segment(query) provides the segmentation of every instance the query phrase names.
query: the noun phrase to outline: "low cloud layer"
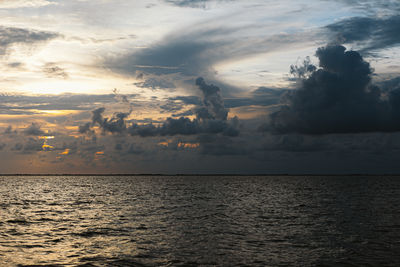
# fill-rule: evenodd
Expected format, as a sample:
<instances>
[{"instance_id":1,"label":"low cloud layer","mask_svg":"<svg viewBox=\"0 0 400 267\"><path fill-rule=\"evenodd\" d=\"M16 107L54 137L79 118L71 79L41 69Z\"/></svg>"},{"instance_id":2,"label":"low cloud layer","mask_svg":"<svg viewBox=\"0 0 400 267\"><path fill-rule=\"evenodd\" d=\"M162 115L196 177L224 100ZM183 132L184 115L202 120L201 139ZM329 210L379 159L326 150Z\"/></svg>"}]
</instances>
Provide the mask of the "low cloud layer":
<instances>
[{"instance_id":1,"label":"low cloud layer","mask_svg":"<svg viewBox=\"0 0 400 267\"><path fill-rule=\"evenodd\" d=\"M308 75L299 76L300 87L286 95L287 104L271 115L269 123L260 128L276 133L328 134L335 133L380 132L389 132L400 131L400 88L397 87L384 91L370 82L373 72L368 62L364 61L360 54L355 51L346 51L345 47L338 45L318 48L316 55L319 60L319 68L310 68Z\"/></svg>"}]
</instances>

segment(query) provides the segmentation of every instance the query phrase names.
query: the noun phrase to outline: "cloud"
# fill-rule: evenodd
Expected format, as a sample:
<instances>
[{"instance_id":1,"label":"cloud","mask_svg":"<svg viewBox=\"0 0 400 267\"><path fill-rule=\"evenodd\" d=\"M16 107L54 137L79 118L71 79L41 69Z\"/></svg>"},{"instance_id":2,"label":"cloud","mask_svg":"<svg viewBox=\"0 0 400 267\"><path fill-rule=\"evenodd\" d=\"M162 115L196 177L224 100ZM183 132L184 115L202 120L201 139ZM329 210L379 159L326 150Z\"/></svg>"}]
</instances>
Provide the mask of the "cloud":
<instances>
[{"instance_id":1,"label":"cloud","mask_svg":"<svg viewBox=\"0 0 400 267\"><path fill-rule=\"evenodd\" d=\"M119 133L121 134L125 132L127 127L126 126L125 119L129 116L130 112L126 113L120 112L114 114L113 117L109 118L104 118L102 114L105 110L106 109L102 107L92 111L93 115L92 118L92 125L96 125L97 124L100 126L104 133L106 132L113 133ZM81 127L80 125L80 131L81 129L82 125Z\"/></svg>"},{"instance_id":2,"label":"cloud","mask_svg":"<svg viewBox=\"0 0 400 267\"><path fill-rule=\"evenodd\" d=\"M7 114L23 114L27 115L36 114L40 111L55 110L91 110L95 104L106 104L113 103L117 100L115 94L96 95L84 94L71 94L49 95L43 95L37 96L18 94L0 94L0 113ZM133 97L137 95L129 95L125 97Z\"/></svg>"},{"instance_id":3,"label":"cloud","mask_svg":"<svg viewBox=\"0 0 400 267\"><path fill-rule=\"evenodd\" d=\"M0 55L6 54L9 47L13 45L20 44L31 45L49 41L49 40L54 39L61 36L58 33L34 30L21 28L9 27L0 26Z\"/></svg>"},{"instance_id":4,"label":"cloud","mask_svg":"<svg viewBox=\"0 0 400 267\"><path fill-rule=\"evenodd\" d=\"M259 88L251 92L250 96L248 97L225 98L224 101L226 107L229 108L258 105L259 106L269 106L279 104L282 95L286 93L289 89L281 88L279 89L263 87L259 87Z\"/></svg>"},{"instance_id":5,"label":"cloud","mask_svg":"<svg viewBox=\"0 0 400 267\"><path fill-rule=\"evenodd\" d=\"M78 128L78 132L84 134L94 134L94 132L91 128L91 123L89 122L83 125L80 125Z\"/></svg>"},{"instance_id":6,"label":"cloud","mask_svg":"<svg viewBox=\"0 0 400 267\"><path fill-rule=\"evenodd\" d=\"M239 123L236 117L227 121L228 111L224 106L219 87L206 84L203 78L198 78L195 83L203 94L202 105L195 110L196 118L192 120L185 117L181 117L177 119L172 118L168 118L159 125L147 124L140 125L135 123L128 127L126 123L126 118L130 115L131 111L127 113L119 112L115 113L111 118L104 118L103 115L105 108L103 107L93 110L92 123L79 126L79 132L88 134L91 130L91 126L97 125L102 129L103 133L121 134L128 133L132 135L138 135L144 137L162 135L160 136L171 135L191 135L203 133L210 133L215 134L220 133L229 136L237 136L239 133ZM186 100L191 98L181 98Z\"/></svg>"},{"instance_id":7,"label":"cloud","mask_svg":"<svg viewBox=\"0 0 400 267\"><path fill-rule=\"evenodd\" d=\"M3 133L8 135L11 134L16 134L17 132L15 129L14 131L11 125L9 125L4 131Z\"/></svg>"},{"instance_id":8,"label":"cloud","mask_svg":"<svg viewBox=\"0 0 400 267\"><path fill-rule=\"evenodd\" d=\"M140 78L146 78L143 74L137 77L137 73L146 74L150 77L137 83L138 86L149 86L149 88L171 88L174 81L166 79L166 75L179 75L181 80L185 81L190 80L194 77L202 76L214 82L216 73L214 66L220 62L245 58L252 55L286 49L292 46L299 46L317 38L315 32L309 31L289 34L283 33L269 35L266 31L255 34L257 30L253 25L246 25L229 27L221 25L221 21L217 20L211 22L195 25L172 33L166 36L159 41L143 49L135 49L131 52L114 58L108 57L104 57L104 65L116 72ZM160 75L163 79L153 78Z\"/></svg>"},{"instance_id":9,"label":"cloud","mask_svg":"<svg viewBox=\"0 0 400 267\"><path fill-rule=\"evenodd\" d=\"M204 133L210 133L214 134L221 133L228 136L236 136L240 133L238 129L239 123L236 117L229 121L227 119L228 111L224 106L223 100L220 92L220 88L211 84L206 84L203 78L200 77L196 79L196 84L201 92L203 93L202 105L195 110L196 119L192 120L188 118L182 117L177 119L169 118L160 126L157 127L153 125L133 125L128 129L131 135L149 136L162 135L190 135ZM187 100L189 98L181 98Z\"/></svg>"},{"instance_id":10,"label":"cloud","mask_svg":"<svg viewBox=\"0 0 400 267\"><path fill-rule=\"evenodd\" d=\"M68 79L69 77L68 73L62 68L58 66L54 63L47 63L43 66L42 70L46 75L47 77L52 78L57 78Z\"/></svg>"},{"instance_id":11,"label":"cloud","mask_svg":"<svg viewBox=\"0 0 400 267\"><path fill-rule=\"evenodd\" d=\"M204 155L225 156L235 156L246 155L252 152L247 149L247 145L242 142L236 142L231 138L206 134L204 135L200 135L197 139L200 145L200 153Z\"/></svg>"},{"instance_id":12,"label":"cloud","mask_svg":"<svg viewBox=\"0 0 400 267\"><path fill-rule=\"evenodd\" d=\"M205 8L209 2L213 2L234 1L232 0L164 0L168 3L178 6L182 7L186 7Z\"/></svg>"},{"instance_id":13,"label":"cloud","mask_svg":"<svg viewBox=\"0 0 400 267\"><path fill-rule=\"evenodd\" d=\"M26 135L38 136L42 136L46 134L45 133L43 130L42 131L40 125L36 123L32 123L30 126L23 130L23 133Z\"/></svg>"},{"instance_id":14,"label":"cloud","mask_svg":"<svg viewBox=\"0 0 400 267\"><path fill-rule=\"evenodd\" d=\"M359 10L364 10L362 11L375 14L378 13L386 13L391 12L395 13L400 10L400 5L399 1L395 0L334 0L348 5ZM330 0L323 0L326 1L332 1Z\"/></svg>"},{"instance_id":15,"label":"cloud","mask_svg":"<svg viewBox=\"0 0 400 267\"><path fill-rule=\"evenodd\" d=\"M345 43L356 43L360 48L362 52L367 52L386 48L396 46L400 44L400 35L398 34L400 31L400 15L394 15L396 16L384 17L355 17L343 20L325 27L334 34L334 38L340 42Z\"/></svg>"},{"instance_id":16,"label":"cloud","mask_svg":"<svg viewBox=\"0 0 400 267\"><path fill-rule=\"evenodd\" d=\"M45 6L53 4L57 4L55 2L44 0L0 0L0 8L13 8L32 7L38 7Z\"/></svg>"},{"instance_id":17,"label":"cloud","mask_svg":"<svg viewBox=\"0 0 400 267\"><path fill-rule=\"evenodd\" d=\"M162 76L146 75L143 74L136 76L142 80L133 84L136 86L142 88L149 88L153 90L162 89L172 89L176 88L174 81L169 79L169 77L165 77L168 75Z\"/></svg>"},{"instance_id":18,"label":"cloud","mask_svg":"<svg viewBox=\"0 0 400 267\"><path fill-rule=\"evenodd\" d=\"M392 88L386 95L376 86L370 83L373 70L357 51L346 51L345 47L338 45L331 45L317 49L316 55L319 59L319 68L312 71L307 78L299 78L300 87L285 95L287 103L277 111L271 114L269 123L263 125L261 129L278 133L327 134L334 133L382 132L400 131L400 87Z\"/></svg>"}]
</instances>

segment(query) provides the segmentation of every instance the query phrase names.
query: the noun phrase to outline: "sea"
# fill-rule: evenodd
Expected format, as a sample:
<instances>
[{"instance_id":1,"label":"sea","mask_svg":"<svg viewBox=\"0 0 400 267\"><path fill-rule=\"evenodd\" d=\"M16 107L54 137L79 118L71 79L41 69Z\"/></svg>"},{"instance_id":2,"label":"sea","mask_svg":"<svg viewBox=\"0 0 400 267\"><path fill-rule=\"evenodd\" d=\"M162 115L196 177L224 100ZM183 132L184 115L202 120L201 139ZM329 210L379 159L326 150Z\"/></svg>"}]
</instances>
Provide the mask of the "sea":
<instances>
[{"instance_id":1,"label":"sea","mask_svg":"<svg viewBox=\"0 0 400 267\"><path fill-rule=\"evenodd\" d=\"M400 266L400 177L392 176L143 176L0 176L0 266L263 266Z\"/></svg>"}]
</instances>

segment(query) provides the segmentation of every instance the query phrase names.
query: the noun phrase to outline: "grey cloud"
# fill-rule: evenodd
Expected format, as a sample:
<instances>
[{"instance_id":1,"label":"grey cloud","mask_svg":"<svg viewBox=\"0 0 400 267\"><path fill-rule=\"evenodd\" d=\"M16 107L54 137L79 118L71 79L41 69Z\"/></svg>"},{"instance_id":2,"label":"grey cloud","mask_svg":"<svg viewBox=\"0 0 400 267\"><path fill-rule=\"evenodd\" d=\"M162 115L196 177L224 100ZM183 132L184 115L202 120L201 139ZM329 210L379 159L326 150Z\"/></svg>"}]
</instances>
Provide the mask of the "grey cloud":
<instances>
[{"instance_id":1,"label":"grey cloud","mask_svg":"<svg viewBox=\"0 0 400 267\"><path fill-rule=\"evenodd\" d=\"M32 138L29 138L25 144L24 143L23 151L26 153L41 151L43 150L42 145L43 147L43 142L40 141Z\"/></svg>"},{"instance_id":2,"label":"grey cloud","mask_svg":"<svg viewBox=\"0 0 400 267\"><path fill-rule=\"evenodd\" d=\"M17 131L12 129L12 126L10 125L4 130L4 134L12 134L17 133Z\"/></svg>"},{"instance_id":3,"label":"grey cloud","mask_svg":"<svg viewBox=\"0 0 400 267\"><path fill-rule=\"evenodd\" d=\"M195 96L178 96L176 97L172 97L168 99L174 101L176 100L181 101L185 104L188 105L200 105L201 103L201 99L199 97Z\"/></svg>"},{"instance_id":4,"label":"grey cloud","mask_svg":"<svg viewBox=\"0 0 400 267\"><path fill-rule=\"evenodd\" d=\"M142 76L143 81L137 82L133 84L136 86L142 88L149 88L154 90L161 89L172 89L176 88L175 84L167 79L158 76L146 77Z\"/></svg>"},{"instance_id":5,"label":"grey cloud","mask_svg":"<svg viewBox=\"0 0 400 267\"><path fill-rule=\"evenodd\" d=\"M102 107L92 111L93 114L92 119L92 125L98 124L101 128L102 128L103 132L118 133L124 133L126 130L126 125L125 120L129 115L131 113L126 113L118 112L120 113L115 113L113 117L109 118L104 118L102 114L105 110L106 109ZM87 133L86 126L81 126L78 128L86 130Z\"/></svg>"},{"instance_id":6,"label":"grey cloud","mask_svg":"<svg viewBox=\"0 0 400 267\"><path fill-rule=\"evenodd\" d=\"M45 135L45 132L42 130L41 129L40 125L36 123L32 123L31 125L23 130L23 132L25 135L40 136Z\"/></svg>"},{"instance_id":7,"label":"grey cloud","mask_svg":"<svg viewBox=\"0 0 400 267\"><path fill-rule=\"evenodd\" d=\"M0 94L0 113L7 114L28 114L26 115L36 114L35 110L91 110L94 104L106 104L115 102L116 98L115 94L100 95L78 94L45 95L36 96L5 94ZM137 95L130 95L127 97L133 97Z\"/></svg>"},{"instance_id":8,"label":"grey cloud","mask_svg":"<svg viewBox=\"0 0 400 267\"><path fill-rule=\"evenodd\" d=\"M184 7L200 8L204 8L207 7L207 3L212 2L225 2L234 1L232 0L165 0L166 2L177 6Z\"/></svg>"},{"instance_id":9,"label":"grey cloud","mask_svg":"<svg viewBox=\"0 0 400 267\"><path fill-rule=\"evenodd\" d=\"M175 135L179 134L184 135L189 135L203 133L215 133L213 134L221 133L228 136L236 136L239 134L237 117L227 122L228 111L224 106L223 100L218 86L213 85L209 85L205 83L204 79L200 77L196 80L196 84L202 93L203 93L202 106L195 110L196 116L197 118L193 120L183 117L177 119L169 118L160 126L147 125L143 126L139 125L134 125L130 127L129 132L133 135L147 136L162 135Z\"/></svg>"},{"instance_id":10,"label":"grey cloud","mask_svg":"<svg viewBox=\"0 0 400 267\"><path fill-rule=\"evenodd\" d=\"M41 0L32 0L28 1L24 0L1 0L0 3L0 9L3 8L26 8L30 7L30 8L46 6L46 5L57 4L52 0L53 1Z\"/></svg>"},{"instance_id":11,"label":"grey cloud","mask_svg":"<svg viewBox=\"0 0 400 267\"><path fill-rule=\"evenodd\" d=\"M83 125L80 125L78 128L78 132L84 134L93 134L94 132L95 131L91 130L91 123L89 122Z\"/></svg>"},{"instance_id":12,"label":"grey cloud","mask_svg":"<svg viewBox=\"0 0 400 267\"><path fill-rule=\"evenodd\" d=\"M250 97L230 98L226 98L224 101L226 107L231 108L256 105L261 106L268 106L272 105L279 104L282 95L287 93L288 89L284 88L278 89L261 87L251 92Z\"/></svg>"},{"instance_id":13,"label":"grey cloud","mask_svg":"<svg viewBox=\"0 0 400 267\"><path fill-rule=\"evenodd\" d=\"M198 141L200 145L200 153L204 155L225 156L244 156L252 152L247 149L247 145L245 145L241 142L236 142L231 138L222 137L208 134L198 136Z\"/></svg>"},{"instance_id":14,"label":"grey cloud","mask_svg":"<svg viewBox=\"0 0 400 267\"><path fill-rule=\"evenodd\" d=\"M104 58L104 65L118 72L129 75L135 75L139 72L155 75L181 75L187 79L196 76L202 76L208 79L213 79L215 75L214 65L219 62L224 60L236 58L241 58L259 53L269 52L304 42L316 37L314 32L304 32L296 34L281 34L269 36L267 34L259 36L248 35L255 28L251 25L233 28L219 26L209 23L200 25L192 26L190 30L182 30L178 32L170 34L158 42L148 47L116 58ZM151 89L155 82L156 88L160 87L156 81L149 80ZM140 82L139 85L144 87L146 82Z\"/></svg>"},{"instance_id":15,"label":"grey cloud","mask_svg":"<svg viewBox=\"0 0 400 267\"><path fill-rule=\"evenodd\" d=\"M290 89L282 88L274 88L260 87L255 90L251 92L248 96L232 97L227 97L223 99L224 105L227 108L234 108L239 107L256 105L261 106L268 106L278 104L280 103L281 96L286 93ZM179 107L183 107L182 103L183 105L195 105L199 106L202 102L201 98L197 96L180 96L168 98L168 102L171 107L175 108L174 110L168 109L170 111L179 110ZM180 114L186 114L186 116L195 114L192 110L188 110Z\"/></svg>"},{"instance_id":16,"label":"grey cloud","mask_svg":"<svg viewBox=\"0 0 400 267\"><path fill-rule=\"evenodd\" d=\"M23 149L23 144L19 143L16 143L12 149L12 150L17 151L19 151Z\"/></svg>"},{"instance_id":17,"label":"grey cloud","mask_svg":"<svg viewBox=\"0 0 400 267\"><path fill-rule=\"evenodd\" d=\"M103 132L116 133L122 134L127 132L132 135L138 135L143 137L161 135L190 135L202 133L221 133L228 136L237 136L239 133L239 123L236 117L229 121L227 120L228 110L225 109L219 87L206 84L202 78L198 78L196 82L197 86L203 94L202 106L195 110L197 118L193 120L183 117L176 119L168 118L158 126L151 124L147 124L141 125L134 123L127 128L126 119L130 113L116 113L110 118L104 118L103 114L106 108L102 107L92 111L93 115L91 125L86 124L79 127L79 132L86 133L90 131L90 126L99 125Z\"/></svg>"},{"instance_id":18,"label":"grey cloud","mask_svg":"<svg viewBox=\"0 0 400 267\"><path fill-rule=\"evenodd\" d=\"M145 151L142 147L135 144L130 144L129 149L127 151L128 154L132 154L136 155L143 154Z\"/></svg>"},{"instance_id":19,"label":"grey cloud","mask_svg":"<svg viewBox=\"0 0 400 267\"><path fill-rule=\"evenodd\" d=\"M381 18L379 17L355 17L340 21L336 23L326 26L326 28L336 35L334 38L343 43L356 43L360 48L362 53L386 48L398 45L400 44L400 35L398 34L400 31L400 15L396 15L394 16Z\"/></svg>"},{"instance_id":20,"label":"grey cloud","mask_svg":"<svg viewBox=\"0 0 400 267\"><path fill-rule=\"evenodd\" d=\"M7 50L11 45L18 44L24 44L31 45L36 43L45 42L56 38L61 36L57 33L51 32L39 31L28 29L9 27L0 26L0 55L6 54Z\"/></svg>"},{"instance_id":21,"label":"grey cloud","mask_svg":"<svg viewBox=\"0 0 400 267\"><path fill-rule=\"evenodd\" d=\"M269 123L261 127L261 129L278 133L328 134L333 133L381 132L400 131L400 88L392 88L384 100L381 89L371 83L372 70L369 63L365 62L359 53L355 51L348 51L342 46L328 46L317 49L316 56L320 59L319 68L312 72L309 77L300 79L300 87L286 95L287 104L282 106L278 111L271 114Z\"/></svg>"},{"instance_id":22,"label":"grey cloud","mask_svg":"<svg viewBox=\"0 0 400 267\"><path fill-rule=\"evenodd\" d=\"M54 63L47 63L43 66L42 70L47 76L48 77L53 78L57 78L68 79L69 77L68 73L62 68L58 66Z\"/></svg>"},{"instance_id":23,"label":"grey cloud","mask_svg":"<svg viewBox=\"0 0 400 267\"><path fill-rule=\"evenodd\" d=\"M197 113L197 117L200 119L210 119L225 120L227 119L228 111L224 106L223 100L221 95L219 87L212 85L207 85L202 77L196 79L196 84L203 93L203 107Z\"/></svg>"},{"instance_id":24,"label":"grey cloud","mask_svg":"<svg viewBox=\"0 0 400 267\"><path fill-rule=\"evenodd\" d=\"M394 13L399 10L400 10L400 5L399 1L395 0L334 0L348 5L354 8L365 11L369 13L376 13L382 11L390 12L394 12ZM330 0L322 0L325 1L332 1Z\"/></svg>"},{"instance_id":25,"label":"grey cloud","mask_svg":"<svg viewBox=\"0 0 400 267\"><path fill-rule=\"evenodd\" d=\"M334 144L330 138L319 138L312 136L313 137L296 134L285 134L283 135L271 136L265 140L263 146L262 144L262 149L269 151L274 151L297 152L311 152L326 151L331 150L336 148L337 150L337 145Z\"/></svg>"},{"instance_id":26,"label":"grey cloud","mask_svg":"<svg viewBox=\"0 0 400 267\"><path fill-rule=\"evenodd\" d=\"M187 111L175 114L172 114L172 117L181 117L190 116L194 115L194 112L191 110L189 110Z\"/></svg>"}]
</instances>

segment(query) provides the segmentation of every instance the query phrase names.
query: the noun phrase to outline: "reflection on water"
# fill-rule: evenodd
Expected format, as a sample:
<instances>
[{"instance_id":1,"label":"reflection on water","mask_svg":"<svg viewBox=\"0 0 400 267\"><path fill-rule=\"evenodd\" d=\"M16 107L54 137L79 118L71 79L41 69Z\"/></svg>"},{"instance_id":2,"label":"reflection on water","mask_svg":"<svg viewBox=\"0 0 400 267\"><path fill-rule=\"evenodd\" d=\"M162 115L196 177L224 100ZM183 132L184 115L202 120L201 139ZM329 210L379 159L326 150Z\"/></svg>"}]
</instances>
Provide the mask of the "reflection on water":
<instances>
[{"instance_id":1,"label":"reflection on water","mask_svg":"<svg viewBox=\"0 0 400 267\"><path fill-rule=\"evenodd\" d=\"M335 266L339 265L360 266L400 266L400 179L395 177L184 177L135 177L0 177L0 266L48 265L75 266L241 266Z\"/></svg>"}]
</instances>

